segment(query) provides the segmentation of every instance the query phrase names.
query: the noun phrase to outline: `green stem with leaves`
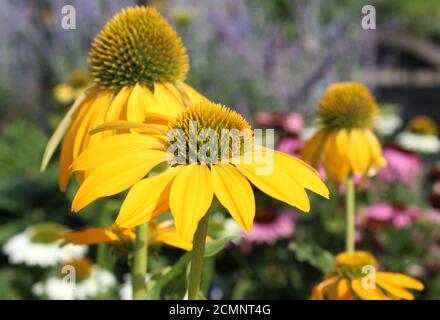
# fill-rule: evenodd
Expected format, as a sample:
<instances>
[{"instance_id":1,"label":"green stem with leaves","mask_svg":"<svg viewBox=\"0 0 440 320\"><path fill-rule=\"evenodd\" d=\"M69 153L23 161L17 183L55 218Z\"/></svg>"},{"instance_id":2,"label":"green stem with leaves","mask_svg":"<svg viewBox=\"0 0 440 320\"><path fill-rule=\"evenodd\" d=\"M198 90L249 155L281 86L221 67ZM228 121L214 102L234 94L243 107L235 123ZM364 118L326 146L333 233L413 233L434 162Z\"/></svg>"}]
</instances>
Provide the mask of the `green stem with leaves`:
<instances>
[{"instance_id":1,"label":"green stem with leaves","mask_svg":"<svg viewBox=\"0 0 440 320\"><path fill-rule=\"evenodd\" d=\"M133 262L132 269L132 278L133 300L144 300L146 295L146 281L145 279L147 271L148 253L148 223L144 223L146 224L141 225L136 228L136 238L134 244Z\"/></svg>"},{"instance_id":2,"label":"green stem with leaves","mask_svg":"<svg viewBox=\"0 0 440 320\"><path fill-rule=\"evenodd\" d=\"M353 178L349 177L346 183L346 251L351 252L355 250L355 241L354 237L355 231L355 190Z\"/></svg>"},{"instance_id":3,"label":"green stem with leaves","mask_svg":"<svg viewBox=\"0 0 440 320\"><path fill-rule=\"evenodd\" d=\"M189 278L188 291L188 300L197 300L200 288L201 278L203 267L206 239L207 235L209 218L209 214L205 214L205 215L200 221L197 228L193 241L193 245L191 263Z\"/></svg>"}]
</instances>

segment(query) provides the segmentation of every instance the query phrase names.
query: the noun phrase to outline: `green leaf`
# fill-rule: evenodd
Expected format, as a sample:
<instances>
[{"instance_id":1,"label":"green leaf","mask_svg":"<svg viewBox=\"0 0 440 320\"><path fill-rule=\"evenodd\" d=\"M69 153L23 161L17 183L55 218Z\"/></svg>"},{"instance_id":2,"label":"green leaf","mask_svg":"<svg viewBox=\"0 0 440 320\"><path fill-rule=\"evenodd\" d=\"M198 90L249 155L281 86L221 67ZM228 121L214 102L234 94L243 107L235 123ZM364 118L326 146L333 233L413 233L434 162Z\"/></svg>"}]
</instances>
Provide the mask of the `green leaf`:
<instances>
[{"instance_id":1,"label":"green leaf","mask_svg":"<svg viewBox=\"0 0 440 320\"><path fill-rule=\"evenodd\" d=\"M227 244L231 241L240 237L239 235L233 235L229 236L226 236L222 238L217 239L208 241L206 244L205 249L205 253L204 257L207 258L212 257L219 253L220 251L224 249Z\"/></svg>"},{"instance_id":2,"label":"green leaf","mask_svg":"<svg viewBox=\"0 0 440 320\"><path fill-rule=\"evenodd\" d=\"M294 251L297 259L302 262L307 262L312 266L318 269L324 273L328 273L332 271L334 267L334 256L328 251L315 245L301 244L297 243L293 243L289 245L289 249Z\"/></svg>"}]
</instances>

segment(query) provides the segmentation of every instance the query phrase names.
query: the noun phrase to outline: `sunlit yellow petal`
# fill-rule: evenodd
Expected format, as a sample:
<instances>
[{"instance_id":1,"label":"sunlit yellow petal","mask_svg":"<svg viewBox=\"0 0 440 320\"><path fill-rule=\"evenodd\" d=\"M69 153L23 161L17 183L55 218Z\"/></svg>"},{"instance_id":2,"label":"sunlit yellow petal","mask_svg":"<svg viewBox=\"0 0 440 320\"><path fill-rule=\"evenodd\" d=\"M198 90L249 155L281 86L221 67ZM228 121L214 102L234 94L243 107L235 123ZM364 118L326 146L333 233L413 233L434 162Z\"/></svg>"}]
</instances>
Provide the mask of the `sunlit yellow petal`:
<instances>
[{"instance_id":1,"label":"sunlit yellow petal","mask_svg":"<svg viewBox=\"0 0 440 320\"><path fill-rule=\"evenodd\" d=\"M49 140L44 152L40 170L43 171L45 170L58 145L61 141L64 135L69 128L71 124L74 120L79 109L84 103L87 103L95 98L95 92L97 88L94 86L85 90L75 101L72 106L63 118L55 131Z\"/></svg>"},{"instance_id":2,"label":"sunlit yellow petal","mask_svg":"<svg viewBox=\"0 0 440 320\"><path fill-rule=\"evenodd\" d=\"M183 106L173 94L173 93L168 90L164 85L159 83L155 83L154 88L154 95L155 97L163 108L162 112L158 112L160 113L164 113L170 115L176 115L182 111L184 106Z\"/></svg>"},{"instance_id":3,"label":"sunlit yellow petal","mask_svg":"<svg viewBox=\"0 0 440 320\"><path fill-rule=\"evenodd\" d=\"M133 154L132 153L116 158L112 161L106 163L94 170L81 185L72 203L72 210L76 212L83 208L93 201L99 198L116 194L125 190L143 178L153 168L160 163L166 160L166 153L162 151L150 150L149 152Z\"/></svg>"},{"instance_id":4,"label":"sunlit yellow petal","mask_svg":"<svg viewBox=\"0 0 440 320\"><path fill-rule=\"evenodd\" d=\"M318 194L328 199L329 197L329 191L327 187L320 177L317 171L307 164L299 159L284 153L275 150L275 165L282 167L297 180L297 182L305 188Z\"/></svg>"},{"instance_id":5,"label":"sunlit yellow petal","mask_svg":"<svg viewBox=\"0 0 440 320\"><path fill-rule=\"evenodd\" d=\"M325 293L331 285L337 282L338 278L335 276L333 277L331 277L323 281L317 285L313 288L312 295L311 299L316 300L323 300L325 296Z\"/></svg>"},{"instance_id":6,"label":"sunlit yellow petal","mask_svg":"<svg viewBox=\"0 0 440 320\"><path fill-rule=\"evenodd\" d=\"M161 105L154 96L152 92L146 87L138 83L134 87L131 93L128 101L127 110L127 120L135 122L142 122L145 120L147 112L164 113L163 107Z\"/></svg>"},{"instance_id":7,"label":"sunlit yellow petal","mask_svg":"<svg viewBox=\"0 0 440 320\"><path fill-rule=\"evenodd\" d=\"M152 136L137 134L121 134L106 138L85 150L73 163L70 169L71 171L86 170L90 170L114 160L126 156L150 152L149 150L164 150L164 145L163 141Z\"/></svg>"},{"instance_id":8,"label":"sunlit yellow petal","mask_svg":"<svg viewBox=\"0 0 440 320\"><path fill-rule=\"evenodd\" d=\"M106 123L116 121L123 119L126 119L127 115L127 105L131 91L131 87L122 87L111 103L106 115L105 121ZM116 133L116 129L112 131L108 131L103 134L105 136L110 136Z\"/></svg>"},{"instance_id":9,"label":"sunlit yellow petal","mask_svg":"<svg viewBox=\"0 0 440 320\"><path fill-rule=\"evenodd\" d=\"M186 241L192 241L194 234L201 219L206 213L211 204L213 196L213 189L211 175L207 166L203 164L191 164L182 167L172 185L170 193L170 206L175 222L176 227L182 239Z\"/></svg>"},{"instance_id":10,"label":"sunlit yellow petal","mask_svg":"<svg viewBox=\"0 0 440 320\"><path fill-rule=\"evenodd\" d=\"M215 195L223 206L229 211L231 215L243 229L247 232L251 230L255 214L255 200L252 188L246 178L231 165L227 164L215 164L211 169L214 191Z\"/></svg>"},{"instance_id":11,"label":"sunlit yellow petal","mask_svg":"<svg viewBox=\"0 0 440 320\"><path fill-rule=\"evenodd\" d=\"M207 100L205 97L192 87L187 84L183 82L181 82L177 84L178 87L183 89L188 96L192 104L193 103L202 101L206 101Z\"/></svg>"},{"instance_id":12,"label":"sunlit yellow petal","mask_svg":"<svg viewBox=\"0 0 440 320\"><path fill-rule=\"evenodd\" d=\"M257 188L274 198L296 207L305 212L310 211L310 203L307 195L303 187L299 185L297 181L284 168L273 163L270 166L270 160L268 160L264 157L259 157L255 154L253 155L259 159L249 164L245 163L245 161L241 161L236 166ZM272 156L265 154L269 158ZM275 155L273 155L274 159L276 161Z\"/></svg>"},{"instance_id":13,"label":"sunlit yellow petal","mask_svg":"<svg viewBox=\"0 0 440 320\"><path fill-rule=\"evenodd\" d=\"M168 210L169 206L169 195L172 183L180 168L176 167L166 171L165 172L142 180L133 186L128 193L122 205L116 221L116 224L121 227L130 228L144 223L148 221L152 218Z\"/></svg>"},{"instance_id":14,"label":"sunlit yellow petal","mask_svg":"<svg viewBox=\"0 0 440 320\"><path fill-rule=\"evenodd\" d=\"M409 291L388 281L384 278L381 278L377 279L376 277L376 285L378 285L393 296L398 299L413 300L414 298L413 294Z\"/></svg>"},{"instance_id":15,"label":"sunlit yellow petal","mask_svg":"<svg viewBox=\"0 0 440 320\"><path fill-rule=\"evenodd\" d=\"M154 239L158 242L162 243L178 248L188 251L192 250L192 241L186 241L181 238L180 235L175 228L171 227L166 227L168 228L159 228L157 232L156 239Z\"/></svg>"}]
</instances>

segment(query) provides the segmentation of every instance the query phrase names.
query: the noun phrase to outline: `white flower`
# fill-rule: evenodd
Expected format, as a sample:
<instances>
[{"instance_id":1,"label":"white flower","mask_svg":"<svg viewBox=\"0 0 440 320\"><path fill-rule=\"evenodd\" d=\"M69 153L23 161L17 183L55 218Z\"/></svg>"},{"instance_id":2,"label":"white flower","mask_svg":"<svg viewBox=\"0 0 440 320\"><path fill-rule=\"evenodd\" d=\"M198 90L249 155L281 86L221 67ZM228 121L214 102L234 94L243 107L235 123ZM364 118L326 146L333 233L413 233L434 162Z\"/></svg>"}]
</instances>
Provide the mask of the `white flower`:
<instances>
[{"instance_id":1,"label":"white flower","mask_svg":"<svg viewBox=\"0 0 440 320\"><path fill-rule=\"evenodd\" d=\"M390 114L381 114L377 117L375 125L375 128L378 133L382 135L387 136L391 135L396 132L396 131L402 124L402 120L400 116L396 114L388 113Z\"/></svg>"},{"instance_id":2,"label":"white flower","mask_svg":"<svg viewBox=\"0 0 440 320\"><path fill-rule=\"evenodd\" d=\"M87 278L78 283L61 278L52 277L43 282L36 283L32 288L33 295L41 296L46 295L49 300L72 300L77 299L81 300L91 298L95 298L100 294L106 293L110 289L117 284L115 276L110 272L95 265L91 267L90 274Z\"/></svg>"},{"instance_id":3,"label":"white flower","mask_svg":"<svg viewBox=\"0 0 440 320\"><path fill-rule=\"evenodd\" d=\"M414 152L427 153L432 154L440 152L440 141L437 136L429 135L425 135L413 133L408 131L404 131L397 136L397 143L402 147L406 149Z\"/></svg>"},{"instance_id":4,"label":"white flower","mask_svg":"<svg viewBox=\"0 0 440 320\"><path fill-rule=\"evenodd\" d=\"M9 262L12 264L19 264L23 263L29 266L35 266L48 267L82 257L87 253L87 246L70 244L60 247L61 239L50 243L44 243L32 242L34 231L33 227L28 227L24 232L17 234L8 240L3 247L3 251L9 258Z\"/></svg>"}]
</instances>

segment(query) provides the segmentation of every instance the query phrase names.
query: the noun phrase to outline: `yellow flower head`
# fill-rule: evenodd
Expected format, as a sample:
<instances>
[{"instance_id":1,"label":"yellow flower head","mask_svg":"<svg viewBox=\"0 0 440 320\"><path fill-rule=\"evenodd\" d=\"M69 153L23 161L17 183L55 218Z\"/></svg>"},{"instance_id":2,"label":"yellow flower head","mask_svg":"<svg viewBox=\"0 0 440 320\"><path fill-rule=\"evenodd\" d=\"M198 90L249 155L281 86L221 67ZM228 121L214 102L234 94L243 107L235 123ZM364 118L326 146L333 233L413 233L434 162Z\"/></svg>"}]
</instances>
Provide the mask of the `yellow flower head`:
<instances>
[{"instance_id":1,"label":"yellow flower head","mask_svg":"<svg viewBox=\"0 0 440 320\"><path fill-rule=\"evenodd\" d=\"M137 82L153 89L155 82L179 82L184 80L189 68L189 62L183 42L165 19L154 8L144 7L132 7L124 10L114 16L112 20L108 22L94 40L89 53L89 58L93 79L101 88L115 90L125 86L134 86Z\"/></svg>"},{"instance_id":2,"label":"yellow flower head","mask_svg":"<svg viewBox=\"0 0 440 320\"><path fill-rule=\"evenodd\" d=\"M69 103L76 99L84 90L90 83L90 79L89 74L87 70L77 69L73 69L70 73L68 79L66 83L62 83L56 86L53 91L53 95L58 102L65 104Z\"/></svg>"},{"instance_id":3,"label":"yellow flower head","mask_svg":"<svg viewBox=\"0 0 440 320\"><path fill-rule=\"evenodd\" d=\"M355 128L368 129L372 127L374 123L374 119L377 113L377 105L373 97L367 88L362 84L354 82L343 82L330 85L322 97L319 103L318 114L323 126L329 130L351 129Z\"/></svg>"},{"instance_id":4,"label":"yellow flower head","mask_svg":"<svg viewBox=\"0 0 440 320\"><path fill-rule=\"evenodd\" d=\"M134 126L139 133L120 134L105 139L88 149L78 157L71 167L72 171L93 170L80 187L73 201L72 210L78 211L98 198L113 195L131 187L120 210L116 223L120 228L130 228L144 223L170 209L173 216L177 232L184 241L191 241L199 222L207 212L215 195L219 201L246 232L252 228L255 211L255 201L251 183L270 196L307 212L311 208L305 188L328 198L329 191L315 170L300 160L289 155L253 143L244 149L239 142L246 142L250 132L250 126L242 116L226 107L203 100L186 109L177 117L161 124L138 124ZM102 126L101 129L133 129L133 124L116 123ZM161 173L145 178L148 173L161 163L167 163L168 167Z\"/></svg>"},{"instance_id":5,"label":"yellow flower head","mask_svg":"<svg viewBox=\"0 0 440 320\"><path fill-rule=\"evenodd\" d=\"M144 122L151 114L175 116L188 106L205 98L192 88L183 82L189 66L185 49L180 39L171 27L155 9L146 7L133 7L122 10L106 25L93 42L89 57L94 85L83 90L63 119L49 141L44 154L41 169L45 169L57 146L65 135L60 157L59 184L61 190L65 190L70 178L68 168L81 152L103 138L113 135L116 131L108 131L90 136L90 130L105 123L120 121ZM72 86L58 88L59 95L66 96L72 94ZM80 182L90 173L86 171L77 175Z\"/></svg>"},{"instance_id":6,"label":"yellow flower head","mask_svg":"<svg viewBox=\"0 0 440 320\"><path fill-rule=\"evenodd\" d=\"M414 133L424 135L428 135L437 136L438 134L438 128L434 120L429 117L421 115L412 118L409 122L407 126L407 130Z\"/></svg>"},{"instance_id":7,"label":"yellow flower head","mask_svg":"<svg viewBox=\"0 0 440 320\"><path fill-rule=\"evenodd\" d=\"M339 253L336 257L334 270L331 274L327 275L325 280L317 285L313 288L312 299L320 300L324 299L339 300L350 300L354 299L369 300L392 300L405 299L410 300L414 298L413 294L408 289L423 290L424 286L420 281L400 273L382 272L377 271L378 264L374 256L367 252L361 251Z\"/></svg>"},{"instance_id":8,"label":"yellow flower head","mask_svg":"<svg viewBox=\"0 0 440 320\"><path fill-rule=\"evenodd\" d=\"M74 231L65 233L58 237L67 243L71 243L79 245L90 245L102 243L110 243L114 244L129 243L133 242L137 236L131 228L120 228L115 225L105 227L93 227L80 231ZM178 248L189 251L192 249L192 242L181 240L170 220L159 223L152 221L149 222L148 241L150 244L161 243Z\"/></svg>"},{"instance_id":9,"label":"yellow flower head","mask_svg":"<svg viewBox=\"0 0 440 320\"><path fill-rule=\"evenodd\" d=\"M386 165L379 142L371 129L374 123L374 119L377 112L377 107L374 99L366 87L361 84L348 82L349 83L339 83L331 85L324 94L319 104L318 115L322 128L309 140L305 144L301 152L302 159L316 167L323 166L329 178L339 183L344 183L349 175L355 174L360 175L374 174L380 168Z\"/></svg>"}]
</instances>

